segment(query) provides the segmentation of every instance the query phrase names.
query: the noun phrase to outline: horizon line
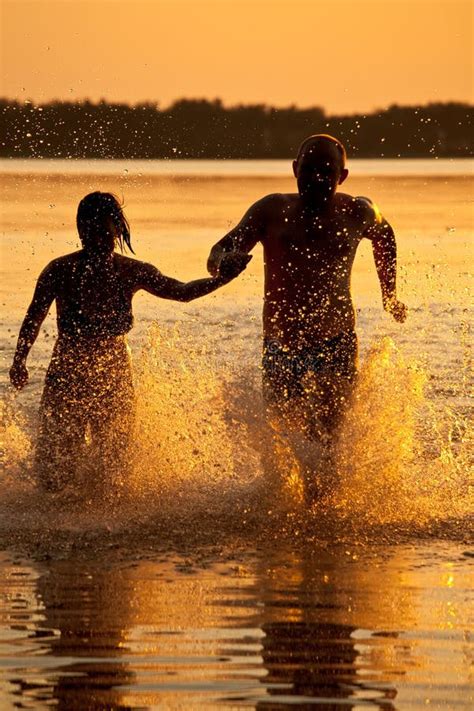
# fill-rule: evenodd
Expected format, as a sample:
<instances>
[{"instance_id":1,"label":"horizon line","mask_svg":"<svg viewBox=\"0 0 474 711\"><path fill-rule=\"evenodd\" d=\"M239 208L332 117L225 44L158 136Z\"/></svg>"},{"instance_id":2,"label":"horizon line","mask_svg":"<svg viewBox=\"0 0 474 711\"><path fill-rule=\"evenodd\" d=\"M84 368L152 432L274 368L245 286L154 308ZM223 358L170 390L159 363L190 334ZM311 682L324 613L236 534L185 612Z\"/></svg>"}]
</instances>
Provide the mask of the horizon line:
<instances>
[{"instance_id":1,"label":"horizon line","mask_svg":"<svg viewBox=\"0 0 474 711\"><path fill-rule=\"evenodd\" d=\"M199 96L192 97L184 96L178 98L166 105L161 106L159 100L146 99L133 102L129 102L125 100L110 100L103 97L99 99L91 99L87 97L71 99L67 98L56 98L40 101L28 97L24 99L0 96L0 102L40 106L55 104L89 104L94 106L105 105L114 106L112 105L126 106L130 108L137 108L143 106L150 106L159 111L167 111L180 102L203 102L218 105L225 110L230 110L243 107L256 107L278 111L291 109L301 111L318 110L328 117L349 116L365 116L387 111L393 108L405 109L426 108L433 106L454 105L474 108L474 101L462 100L430 100L423 103L401 103L393 102L383 107L377 107L369 111L355 110L345 113L328 113L327 109L320 105L316 104L301 106L295 103L280 105L262 102L248 102L226 103L219 97L210 98Z\"/></svg>"}]
</instances>

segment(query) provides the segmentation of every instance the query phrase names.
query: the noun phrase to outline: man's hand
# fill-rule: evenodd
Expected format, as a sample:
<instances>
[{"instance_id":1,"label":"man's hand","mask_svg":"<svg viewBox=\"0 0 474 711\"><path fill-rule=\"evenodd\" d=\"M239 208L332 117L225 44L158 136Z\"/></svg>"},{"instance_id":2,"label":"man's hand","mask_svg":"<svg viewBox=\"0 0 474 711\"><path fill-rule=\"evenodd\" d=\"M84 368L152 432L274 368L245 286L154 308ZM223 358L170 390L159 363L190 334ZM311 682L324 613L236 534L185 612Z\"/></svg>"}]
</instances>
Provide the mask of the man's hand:
<instances>
[{"instance_id":1,"label":"man's hand","mask_svg":"<svg viewBox=\"0 0 474 711\"><path fill-rule=\"evenodd\" d=\"M10 380L12 384L15 388L19 390L23 388L28 381L29 375L25 362L15 360L10 370Z\"/></svg>"},{"instance_id":2,"label":"man's hand","mask_svg":"<svg viewBox=\"0 0 474 711\"><path fill-rule=\"evenodd\" d=\"M252 255L243 252L235 251L234 252L224 253L220 261L218 269L218 276L226 281L230 281L239 275L246 267L252 258Z\"/></svg>"},{"instance_id":3,"label":"man's hand","mask_svg":"<svg viewBox=\"0 0 474 711\"><path fill-rule=\"evenodd\" d=\"M385 311L390 314L397 322L402 323L406 320L408 312L407 306L403 303L395 298L394 298L384 300L383 306Z\"/></svg>"},{"instance_id":4,"label":"man's hand","mask_svg":"<svg viewBox=\"0 0 474 711\"><path fill-rule=\"evenodd\" d=\"M212 247L207 263L207 270L212 277L217 277L219 273L219 268L220 262L225 252L222 246L217 244Z\"/></svg>"}]
</instances>

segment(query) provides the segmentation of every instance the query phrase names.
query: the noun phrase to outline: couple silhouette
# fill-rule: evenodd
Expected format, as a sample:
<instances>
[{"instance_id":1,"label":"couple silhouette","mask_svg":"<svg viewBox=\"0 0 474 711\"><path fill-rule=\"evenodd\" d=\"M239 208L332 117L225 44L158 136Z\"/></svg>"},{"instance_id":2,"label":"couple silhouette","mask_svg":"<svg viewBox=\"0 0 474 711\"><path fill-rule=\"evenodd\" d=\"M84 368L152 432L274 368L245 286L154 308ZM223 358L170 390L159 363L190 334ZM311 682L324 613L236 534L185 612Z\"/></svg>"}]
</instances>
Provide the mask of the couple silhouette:
<instances>
[{"instance_id":1,"label":"couple silhouette","mask_svg":"<svg viewBox=\"0 0 474 711\"><path fill-rule=\"evenodd\" d=\"M350 282L356 250L362 238L371 239L384 309L402 323L408 311L396 294L396 242L392 228L369 198L350 196L337 189L347 179L346 152L341 142L330 135L318 134L303 140L292 166L298 189L295 193L267 195L252 205L238 224L211 249L207 265L210 277L184 283L163 274L154 266L122 254L125 248L133 253L129 225L118 199L110 193L94 192L82 198L77 210L77 228L83 249L51 261L40 274L32 300L22 324L10 374L11 383L20 390L28 381L27 357L53 301L56 301L58 333L41 398L35 469L42 487L53 492L65 484L64 463L80 462L85 443L92 445L99 459L116 466L124 464L133 427L134 399L131 362L126 337L133 325L132 298L141 289L161 298L187 302L215 291L240 275L252 257L249 253L259 241L263 244L265 272L263 320L263 394L270 410L292 418L310 438L332 435L340 424L356 378L358 350Z\"/></svg>"}]
</instances>

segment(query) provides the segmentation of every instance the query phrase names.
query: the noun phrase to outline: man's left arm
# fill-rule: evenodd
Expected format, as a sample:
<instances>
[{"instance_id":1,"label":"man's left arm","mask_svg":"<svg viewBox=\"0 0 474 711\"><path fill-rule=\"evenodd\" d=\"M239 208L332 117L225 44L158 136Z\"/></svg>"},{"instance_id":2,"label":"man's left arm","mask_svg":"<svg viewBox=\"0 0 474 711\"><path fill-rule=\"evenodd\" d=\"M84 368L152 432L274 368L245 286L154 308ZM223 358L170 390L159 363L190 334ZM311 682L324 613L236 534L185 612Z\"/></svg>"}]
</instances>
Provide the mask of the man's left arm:
<instances>
[{"instance_id":1,"label":"man's left arm","mask_svg":"<svg viewBox=\"0 0 474 711\"><path fill-rule=\"evenodd\" d=\"M401 323L405 321L407 316L407 308L405 304L398 300L396 284L397 270L397 248L395 236L393 229L386 219L382 216L375 204L367 198L356 198L360 202L364 201L364 221L363 236L371 240L376 269L381 289L383 308L392 315L395 320Z\"/></svg>"}]
</instances>

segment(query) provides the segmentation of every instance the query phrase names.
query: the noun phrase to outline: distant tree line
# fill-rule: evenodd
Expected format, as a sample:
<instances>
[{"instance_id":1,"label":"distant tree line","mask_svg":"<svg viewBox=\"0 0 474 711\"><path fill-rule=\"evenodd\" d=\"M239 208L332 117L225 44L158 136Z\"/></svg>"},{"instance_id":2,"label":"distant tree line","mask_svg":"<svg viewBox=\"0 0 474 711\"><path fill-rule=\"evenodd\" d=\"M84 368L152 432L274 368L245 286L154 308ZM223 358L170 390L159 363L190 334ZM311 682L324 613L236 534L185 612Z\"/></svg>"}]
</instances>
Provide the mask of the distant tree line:
<instances>
[{"instance_id":1,"label":"distant tree line","mask_svg":"<svg viewBox=\"0 0 474 711\"><path fill-rule=\"evenodd\" d=\"M155 103L147 102L131 106L123 103L93 102L53 102L41 104L0 99L0 156L32 158L91 158L150 159L162 158L241 159L287 158L293 156L302 139L310 133L329 133L342 139L351 157L464 157L472 155L474 146L473 119L473 105L461 103L433 103L422 106L394 106L368 114L328 116L322 108L276 108L262 104L225 107L220 100L180 99L164 110Z\"/></svg>"}]
</instances>

